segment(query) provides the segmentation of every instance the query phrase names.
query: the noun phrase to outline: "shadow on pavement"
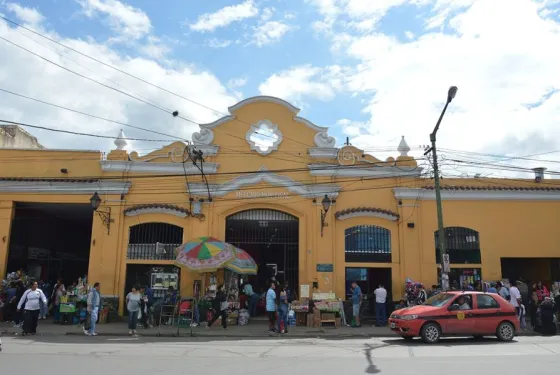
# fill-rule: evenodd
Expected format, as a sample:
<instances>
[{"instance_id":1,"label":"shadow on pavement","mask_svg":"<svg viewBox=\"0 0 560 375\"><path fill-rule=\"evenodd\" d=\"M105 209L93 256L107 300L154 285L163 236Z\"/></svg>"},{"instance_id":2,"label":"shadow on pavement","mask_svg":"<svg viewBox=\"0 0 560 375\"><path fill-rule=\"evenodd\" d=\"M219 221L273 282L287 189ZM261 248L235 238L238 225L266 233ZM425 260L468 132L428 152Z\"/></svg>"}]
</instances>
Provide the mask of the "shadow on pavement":
<instances>
[{"instance_id":1,"label":"shadow on pavement","mask_svg":"<svg viewBox=\"0 0 560 375\"><path fill-rule=\"evenodd\" d=\"M400 338L394 339L386 339L381 341L388 345L392 345L412 347L418 347L422 346L429 347L446 347L466 345L490 345L499 343L505 345L510 344L518 342L515 340L508 342L503 342L495 338L490 337L486 338L452 337L441 339L438 343L434 344L427 344L423 342L420 338L416 338L411 341L406 341Z\"/></svg>"}]
</instances>

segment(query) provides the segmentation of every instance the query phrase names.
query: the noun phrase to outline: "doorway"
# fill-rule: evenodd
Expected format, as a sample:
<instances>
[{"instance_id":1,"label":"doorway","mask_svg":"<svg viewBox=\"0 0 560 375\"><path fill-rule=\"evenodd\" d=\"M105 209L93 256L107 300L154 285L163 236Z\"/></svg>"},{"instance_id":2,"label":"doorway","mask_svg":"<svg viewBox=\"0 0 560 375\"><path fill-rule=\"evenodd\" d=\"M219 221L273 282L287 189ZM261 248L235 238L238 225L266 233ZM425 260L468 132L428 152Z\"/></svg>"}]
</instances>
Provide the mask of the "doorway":
<instances>
[{"instance_id":1,"label":"doorway","mask_svg":"<svg viewBox=\"0 0 560 375\"><path fill-rule=\"evenodd\" d=\"M299 286L299 221L297 217L281 211L265 209L255 209L236 213L226 218L226 242L246 251L253 257L259 268L258 275L248 278L256 291L266 291L266 282L271 276L275 276L280 283L288 282L293 290L298 290Z\"/></svg>"},{"instance_id":2,"label":"doorway","mask_svg":"<svg viewBox=\"0 0 560 375\"><path fill-rule=\"evenodd\" d=\"M11 230L7 272L14 272L22 268L31 277L37 280L54 281L58 278L62 278L65 284L71 284L88 273L93 212L90 204L72 204L22 203L18 202L15 206L15 213Z\"/></svg>"}]
</instances>

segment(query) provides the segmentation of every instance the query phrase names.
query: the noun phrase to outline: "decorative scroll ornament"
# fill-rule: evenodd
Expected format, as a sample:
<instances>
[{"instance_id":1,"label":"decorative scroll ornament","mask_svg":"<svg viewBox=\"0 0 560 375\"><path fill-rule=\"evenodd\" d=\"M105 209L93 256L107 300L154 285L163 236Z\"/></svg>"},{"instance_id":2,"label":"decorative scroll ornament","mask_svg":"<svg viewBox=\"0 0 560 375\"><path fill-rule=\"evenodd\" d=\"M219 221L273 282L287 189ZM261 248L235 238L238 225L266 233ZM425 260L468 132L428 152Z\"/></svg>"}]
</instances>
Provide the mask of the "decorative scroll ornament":
<instances>
[{"instance_id":1,"label":"decorative scroll ornament","mask_svg":"<svg viewBox=\"0 0 560 375\"><path fill-rule=\"evenodd\" d=\"M193 142L196 144L211 145L214 138L214 134L212 130L207 128L201 128L199 132L197 132L193 133L192 138Z\"/></svg>"},{"instance_id":2,"label":"decorative scroll ornament","mask_svg":"<svg viewBox=\"0 0 560 375\"><path fill-rule=\"evenodd\" d=\"M317 132L314 138L315 145L320 148L334 148L336 143L336 139L334 137L330 136L329 136L327 132Z\"/></svg>"}]
</instances>

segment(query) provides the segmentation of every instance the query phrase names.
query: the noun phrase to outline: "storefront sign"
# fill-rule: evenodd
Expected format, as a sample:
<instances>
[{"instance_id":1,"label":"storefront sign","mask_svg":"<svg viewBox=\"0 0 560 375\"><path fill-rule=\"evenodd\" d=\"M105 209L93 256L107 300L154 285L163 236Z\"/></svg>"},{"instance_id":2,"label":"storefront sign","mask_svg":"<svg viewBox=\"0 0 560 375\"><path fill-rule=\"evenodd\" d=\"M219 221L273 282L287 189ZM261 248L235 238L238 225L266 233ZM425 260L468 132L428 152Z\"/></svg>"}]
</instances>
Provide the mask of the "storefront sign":
<instances>
[{"instance_id":1,"label":"storefront sign","mask_svg":"<svg viewBox=\"0 0 560 375\"><path fill-rule=\"evenodd\" d=\"M317 268L316 266L317 272L333 272L334 270L333 264L317 264Z\"/></svg>"},{"instance_id":2,"label":"storefront sign","mask_svg":"<svg viewBox=\"0 0 560 375\"><path fill-rule=\"evenodd\" d=\"M310 286L308 285L301 285L300 288L300 297L303 298L309 298L310 296Z\"/></svg>"},{"instance_id":3,"label":"storefront sign","mask_svg":"<svg viewBox=\"0 0 560 375\"><path fill-rule=\"evenodd\" d=\"M236 198L239 199L261 199L276 198L289 199L289 193L285 192L261 192L241 191L237 191L236 194Z\"/></svg>"}]
</instances>

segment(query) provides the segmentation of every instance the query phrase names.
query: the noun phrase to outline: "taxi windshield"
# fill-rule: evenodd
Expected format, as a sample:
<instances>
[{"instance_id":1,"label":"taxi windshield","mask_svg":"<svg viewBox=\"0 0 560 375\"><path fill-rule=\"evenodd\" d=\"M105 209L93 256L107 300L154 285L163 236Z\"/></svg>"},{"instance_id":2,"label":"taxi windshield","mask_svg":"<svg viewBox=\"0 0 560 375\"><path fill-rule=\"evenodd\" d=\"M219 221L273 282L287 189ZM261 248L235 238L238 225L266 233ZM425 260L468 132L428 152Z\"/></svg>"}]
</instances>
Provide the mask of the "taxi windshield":
<instances>
[{"instance_id":1,"label":"taxi windshield","mask_svg":"<svg viewBox=\"0 0 560 375\"><path fill-rule=\"evenodd\" d=\"M445 293L440 293L426 300L423 305L433 306L436 307L441 307L451 300L454 296L453 294Z\"/></svg>"}]
</instances>

